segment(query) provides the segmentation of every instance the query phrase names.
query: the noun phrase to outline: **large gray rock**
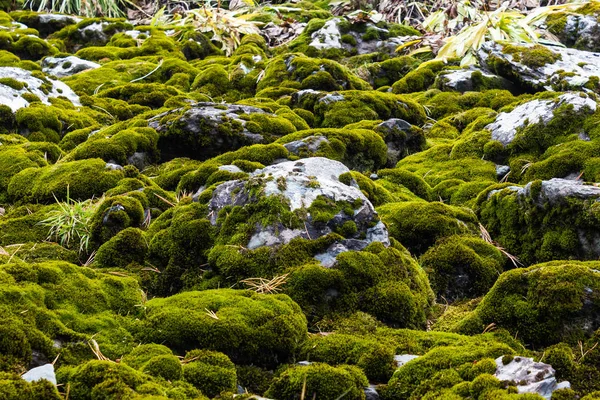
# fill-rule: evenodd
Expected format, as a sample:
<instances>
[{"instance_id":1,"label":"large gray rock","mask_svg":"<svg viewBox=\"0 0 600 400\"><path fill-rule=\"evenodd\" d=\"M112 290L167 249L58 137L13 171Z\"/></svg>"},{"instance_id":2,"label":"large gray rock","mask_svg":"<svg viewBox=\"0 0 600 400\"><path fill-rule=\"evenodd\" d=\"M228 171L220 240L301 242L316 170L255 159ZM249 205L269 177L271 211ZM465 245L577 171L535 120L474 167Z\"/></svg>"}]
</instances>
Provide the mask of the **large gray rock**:
<instances>
[{"instance_id":1,"label":"large gray rock","mask_svg":"<svg viewBox=\"0 0 600 400\"><path fill-rule=\"evenodd\" d=\"M554 178L541 182L541 188L536 195L536 203L540 206L557 204L569 198L585 200L600 198L600 187L591 185L587 185L580 181L560 178ZM512 191L516 192L519 197L532 197L532 181L523 187L513 186L507 187ZM498 191L494 190L488 194L488 198Z\"/></svg>"},{"instance_id":2,"label":"large gray rock","mask_svg":"<svg viewBox=\"0 0 600 400\"><path fill-rule=\"evenodd\" d=\"M559 389L570 388L569 382L564 382L558 383L555 377L555 370L548 364L539 362L535 362L532 358L516 357L510 362L504 365L502 361L503 357L496 358L497 369L494 375L501 381L507 381L515 384L519 393L535 393L540 395L546 399L550 399L554 391Z\"/></svg>"},{"instance_id":3,"label":"large gray rock","mask_svg":"<svg viewBox=\"0 0 600 400\"><path fill-rule=\"evenodd\" d=\"M375 127L376 131L382 134L387 147L387 159L386 166L389 168L394 168L399 160L410 154L425 150L426 139L422 130L402 119L396 118L391 118L382 122Z\"/></svg>"},{"instance_id":4,"label":"large gray rock","mask_svg":"<svg viewBox=\"0 0 600 400\"><path fill-rule=\"evenodd\" d=\"M73 75L83 71L99 68L100 64L82 59L74 56L69 56L65 57L46 57L42 62L43 72L50 75L60 78Z\"/></svg>"},{"instance_id":5,"label":"large gray rock","mask_svg":"<svg viewBox=\"0 0 600 400\"><path fill-rule=\"evenodd\" d=\"M266 167L251 174L249 180L234 180L223 183L214 190L209 205L211 223L216 225L218 212L225 206L242 206L257 201L255 193L259 192L261 196L277 196L286 202L290 210L307 210L317 198L324 198L337 202L345 202L356 204L352 216L341 211L328 222L316 222L309 212L303 214L303 225L301 229L288 229L279 224L264 226L257 226L247 245L250 250L263 246L276 246L288 243L295 238L315 239L331 233L348 221L352 221L357 227L356 233L331 245L327 251L314 257L325 266L333 265L336 256L342 252L350 250L363 250L369 243L377 241L389 245L389 237L386 227L380 222L374 207L354 182L348 186L339 180L340 175L349 172L348 168L340 162L320 157L316 157L293 161L284 162Z\"/></svg>"},{"instance_id":6,"label":"large gray rock","mask_svg":"<svg viewBox=\"0 0 600 400\"><path fill-rule=\"evenodd\" d=\"M14 112L21 108L29 106L29 101L22 97L23 94L30 93L37 96L43 104L50 104L49 99L52 98L63 97L67 99L76 106L80 106L79 97L74 93L72 89L62 82L48 78L41 79L33 76L31 71L15 67L0 67L0 78L9 78L26 85L20 89L4 84L0 83L0 104L7 105ZM44 84L44 89L41 88Z\"/></svg>"},{"instance_id":7,"label":"large gray rock","mask_svg":"<svg viewBox=\"0 0 600 400\"><path fill-rule=\"evenodd\" d=\"M566 16L566 22L562 31L563 32L556 32L562 43L569 47L575 48L583 50L596 52L600 51L600 24L597 16L589 15L581 15L575 14Z\"/></svg>"},{"instance_id":8,"label":"large gray rock","mask_svg":"<svg viewBox=\"0 0 600 400\"><path fill-rule=\"evenodd\" d=\"M516 107L510 112L503 112L499 114L494 122L484 128L491 131L492 139L499 141L506 146L514 140L518 129L530 125L540 123L546 124L554 118L553 112L562 105L569 104L573 106L573 113L590 114L596 111L597 103L587 96L577 92L561 94L556 100L533 100L522 104Z\"/></svg>"},{"instance_id":9,"label":"large gray rock","mask_svg":"<svg viewBox=\"0 0 600 400\"><path fill-rule=\"evenodd\" d=\"M403 36L392 37L383 40L375 39L367 40L363 39L363 32L350 31L344 34L352 36L354 44L342 40L343 34L339 27L339 23L343 18L334 18L327 21L323 27L311 34L311 41L309 45L319 50L338 49L349 51L356 51L356 54L367 54L377 52L382 52L391 54L395 54L397 47L417 37ZM367 23L367 28L379 30L387 36L388 30L377 26L371 23Z\"/></svg>"},{"instance_id":10,"label":"large gray rock","mask_svg":"<svg viewBox=\"0 0 600 400\"><path fill-rule=\"evenodd\" d=\"M467 69L443 71L437 76L435 84L439 89L449 91L457 91L463 93L469 91L477 91L484 87L487 89L504 89L514 91L516 90L515 86L508 80L497 75L475 68Z\"/></svg>"},{"instance_id":11,"label":"large gray rock","mask_svg":"<svg viewBox=\"0 0 600 400\"><path fill-rule=\"evenodd\" d=\"M242 116L256 113L270 115L259 108L242 105L201 102L193 104L190 108L172 110L152 118L149 122L149 126L157 130L160 134L159 145L163 159L167 160L176 157L188 157L196 159L206 159L245 146L264 142L264 137L260 134L253 133L246 129L247 122Z\"/></svg>"},{"instance_id":12,"label":"large gray rock","mask_svg":"<svg viewBox=\"0 0 600 400\"><path fill-rule=\"evenodd\" d=\"M587 90L584 86L592 79L597 79L599 75L600 61L600 53L596 53L567 48L553 47L546 48L561 58L541 67L531 68L516 60L513 54L504 53L504 45L491 42L483 45L477 55L480 63L486 67L501 62L503 66L497 72L501 74L510 80L516 80L534 90L564 90L564 88ZM491 59L495 63L490 63Z\"/></svg>"}]
</instances>

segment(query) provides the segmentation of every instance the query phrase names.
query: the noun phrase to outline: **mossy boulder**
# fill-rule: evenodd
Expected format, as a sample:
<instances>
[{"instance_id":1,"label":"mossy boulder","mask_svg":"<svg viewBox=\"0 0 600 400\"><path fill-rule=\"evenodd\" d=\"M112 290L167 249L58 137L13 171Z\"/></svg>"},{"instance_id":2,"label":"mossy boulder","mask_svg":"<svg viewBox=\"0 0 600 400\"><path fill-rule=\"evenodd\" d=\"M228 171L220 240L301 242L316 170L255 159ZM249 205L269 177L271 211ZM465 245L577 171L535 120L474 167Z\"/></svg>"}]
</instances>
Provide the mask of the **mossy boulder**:
<instances>
[{"instance_id":1,"label":"mossy boulder","mask_svg":"<svg viewBox=\"0 0 600 400\"><path fill-rule=\"evenodd\" d=\"M525 265L557 259L596 259L599 251L595 245L597 212L597 199L600 195L598 188L577 181L555 178L547 181L536 180L522 187L518 186L491 188L479 195L479 213L481 221L495 239L510 253L518 257Z\"/></svg>"},{"instance_id":2,"label":"mossy boulder","mask_svg":"<svg viewBox=\"0 0 600 400\"><path fill-rule=\"evenodd\" d=\"M118 181L124 177L123 171L108 169L105 161L98 159L89 159L77 161L56 163L56 164L39 168L27 168L12 177L8 186L8 193L10 200L22 202L31 202L52 203L58 200L65 200L68 192L71 199L80 200L101 196L107 190L117 185ZM91 181L88 176L95 176Z\"/></svg>"},{"instance_id":3,"label":"mossy boulder","mask_svg":"<svg viewBox=\"0 0 600 400\"><path fill-rule=\"evenodd\" d=\"M519 335L524 342L537 346L550 345L563 341L576 342L590 336L598 327L599 300L597 295L600 283L596 272L597 262L553 261L547 263L534 265L526 269L520 268L505 272L500 276L495 284L476 309L456 326L460 329L473 330L493 322L498 326L513 332L519 331Z\"/></svg>"},{"instance_id":4,"label":"mossy boulder","mask_svg":"<svg viewBox=\"0 0 600 400\"><path fill-rule=\"evenodd\" d=\"M266 396L284 400L288 400L296 399L299 393L302 393L304 388L306 395L322 399L333 400L338 398L343 395L346 398L354 400L365 400L364 387L368 385L368 381L362 372L358 367L343 365L336 367L320 363L314 363L307 366L293 366L283 371L281 375L275 379L273 383L266 393Z\"/></svg>"},{"instance_id":5,"label":"mossy boulder","mask_svg":"<svg viewBox=\"0 0 600 400\"><path fill-rule=\"evenodd\" d=\"M420 257L420 263L427 273L433 289L440 301L444 300L450 302L461 299L478 297L487 293L504 268L505 260L503 255L496 247L476 236L451 236L440 240Z\"/></svg>"},{"instance_id":6,"label":"mossy boulder","mask_svg":"<svg viewBox=\"0 0 600 400\"><path fill-rule=\"evenodd\" d=\"M183 378L201 391L202 393L211 398L218 396L222 392L227 392L234 393L237 389L237 379L235 366L225 354L214 351L206 350L193 350L186 353L183 363Z\"/></svg>"},{"instance_id":7,"label":"mossy boulder","mask_svg":"<svg viewBox=\"0 0 600 400\"><path fill-rule=\"evenodd\" d=\"M439 202L402 202L400 203L392 203L381 206L378 210L391 235L415 254L422 254L439 239L457 234L470 233L476 233L477 216L470 209L445 205Z\"/></svg>"},{"instance_id":8,"label":"mossy boulder","mask_svg":"<svg viewBox=\"0 0 600 400\"><path fill-rule=\"evenodd\" d=\"M166 298L157 298L146 302L146 314L141 322L137 336L143 340L162 343L180 351L198 348L220 351L226 354L237 363L264 365L273 365L290 359L299 342L304 339L307 331L306 320L298 305L285 295L262 295L249 291L225 289L196 292L186 292Z\"/></svg>"}]
</instances>

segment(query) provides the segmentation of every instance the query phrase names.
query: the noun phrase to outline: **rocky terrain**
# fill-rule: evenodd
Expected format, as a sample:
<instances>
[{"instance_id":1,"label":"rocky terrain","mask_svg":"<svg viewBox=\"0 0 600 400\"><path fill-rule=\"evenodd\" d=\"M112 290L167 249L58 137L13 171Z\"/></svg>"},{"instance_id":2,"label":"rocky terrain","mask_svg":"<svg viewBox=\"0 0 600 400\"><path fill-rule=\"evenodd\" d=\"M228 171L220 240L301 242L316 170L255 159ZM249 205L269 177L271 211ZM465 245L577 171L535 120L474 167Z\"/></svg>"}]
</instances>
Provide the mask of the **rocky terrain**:
<instances>
[{"instance_id":1,"label":"rocky terrain","mask_svg":"<svg viewBox=\"0 0 600 400\"><path fill-rule=\"evenodd\" d=\"M600 399L600 126L600 5L592 3L548 19L547 27L565 46L487 42L476 53L476 66L461 68L457 59L441 61L422 54L402 55L395 49L423 34L412 26L333 15L326 1L303 1L280 5L278 12L257 12L261 33L247 33L229 49L192 25L164 26L157 19L91 18L21 10L0 0L0 60L0 399L67 400L136 399L419 400Z\"/></svg>"}]
</instances>

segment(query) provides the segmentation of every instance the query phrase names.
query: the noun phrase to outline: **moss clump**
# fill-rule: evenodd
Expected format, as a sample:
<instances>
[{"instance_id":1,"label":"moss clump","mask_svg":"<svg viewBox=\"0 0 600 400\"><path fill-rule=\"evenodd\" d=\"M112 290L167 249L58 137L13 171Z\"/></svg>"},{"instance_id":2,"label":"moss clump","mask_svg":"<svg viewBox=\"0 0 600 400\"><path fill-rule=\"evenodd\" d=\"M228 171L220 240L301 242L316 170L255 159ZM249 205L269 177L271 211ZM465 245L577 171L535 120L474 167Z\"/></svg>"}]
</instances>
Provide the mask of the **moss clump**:
<instances>
[{"instance_id":1,"label":"moss clump","mask_svg":"<svg viewBox=\"0 0 600 400\"><path fill-rule=\"evenodd\" d=\"M92 241L98 245L107 242L121 231L127 228L140 228L144 222L145 216L145 212L140 198L132 194L131 196L123 195L105 198L96 208L90 222L90 228ZM115 240L112 244L108 244L103 251L103 261L108 261L123 262L134 256L140 257L142 244L138 241L133 252L129 256L121 257L117 257L111 250L115 244L124 241L131 243L136 243L135 232L130 231Z\"/></svg>"},{"instance_id":2,"label":"moss clump","mask_svg":"<svg viewBox=\"0 0 600 400\"><path fill-rule=\"evenodd\" d=\"M0 375L0 397L8 400L31 399L39 399L58 400L62 398L57 389L52 383L46 380L41 380L29 383L25 381L17 374L13 374L2 372Z\"/></svg>"},{"instance_id":3,"label":"moss clump","mask_svg":"<svg viewBox=\"0 0 600 400\"><path fill-rule=\"evenodd\" d=\"M362 171L373 171L385 165L387 158L387 148L381 136L372 131L364 129L313 129L309 130L305 130L282 137L276 142L284 145L292 142L301 141L307 144L298 147L297 154L302 157L315 156L320 156L340 161L350 168ZM316 141L321 142L314 151L310 151L314 146L310 143Z\"/></svg>"},{"instance_id":4,"label":"moss clump","mask_svg":"<svg viewBox=\"0 0 600 400\"><path fill-rule=\"evenodd\" d=\"M146 254L148 246L141 230L136 228L126 228L100 247L97 252L94 261L98 266L105 268L125 268L132 263L143 264Z\"/></svg>"},{"instance_id":5,"label":"moss clump","mask_svg":"<svg viewBox=\"0 0 600 400\"><path fill-rule=\"evenodd\" d=\"M420 259L420 263L428 275L434 291L440 300L444 299L450 302L461 299L472 298L483 295L490 289L499 275L503 271L504 259L501 252L494 246L475 236L451 236L441 240L428 250Z\"/></svg>"},{"instance_id":6,"label":"moss clump","mask_svg":"<svg viewBox=\"0 0 600 400\"><path fill-rule=\"evenodd\" d=\"M437 61L438 62L429 62L410 72L409 72L403 77L392 85L392 91L395 93L409 93L427 90L430 86L434 84L436 78L436 74L443 70L446 66L445 63Z\"/></svg>"},{"instance_id":7,"label":"moss clump","mask_svg":"<svg viewBox=\"0 0 600 400\"><path fill-rule=\"evenodd\" d=\"M33 202L52 203L57 200L65 200L68 190L71 199L80 200L102 195L107 190L115 186L123 176L123 171L107 169L104 161L97 159L89 159L80 161L66 162L40 168L27 168L12 177L8 186L8 195L13 201L24 202ZM88 179L89 176L95 176L93 180Z\"/></svg>"},{"instance_id":8,"label":"moss clump","mask_svg":"<svg viewBox=\"0 0 600 400\"><path fill-rule=\"evenodd\" d=\"M560 198L550 203L542 190L544 183L537 179L526 186L527 190L520 195L514 188L490 187L479 195L480 219L492 236L496 240L510 253L516 256L526 265L558 259L596 259L595 250L586 244L596 235L595 227L598 219L595 199L579 199L573 196ZM486 195L493 189L499 190L486 199Z\"/></svg>"},{"instance_id":9,"label":"moss clump","mask_svg":"<svg viewBox=\"0 0 600 400\"><path fill-rule=\"evenodd\" d=\"M248 291L239 291L226 289L196 292L186 292L163 299L157 298L146 302L146 315L137 334L142 340L164 343L174 349L183 350L197 348L204 348L223 352L238 363L253 363L261 365L269 365L289 359L297 345L306 335L306 320L299 307L286 295L262 295ZM213 313L217 318L208 314L207 310Z\"/></svg>"},{"instance_id":10,"label":"moss clump","mask_svg":"<svg viewBox=\"0 0 600 400\"><path fill-rule=\"evenodd\" d=\"M235 366L225 354L214 351L206 350L193 350L186 353L184 360L183 373L184 379L198 389L205 395L211 398L218 396L221 392L235 392L237 389L237 379Z\"/></svg>"},{"instance_id":11,"label":"moss clump","mask_svg":"<svg viewBox=\"0 0 600 400\"><path fill-rule=\"evenodd\" d=\"M535 45L531 47L508 45L503 48L503 52L506 54L511 54L514 61L519 62L530 68L540 68L548 64L552 64L561 59L561 55L552 51L545 46L541 45Z\"/></svg>"},{"instance_id":12,"label":"moss clump","mask_svg":"<svg viewBox=\"0 0 600 400\"><path fill-rule=\"evenodd\" d=\"M334 400L343 394L346 399L359 400L365 400L365 395L363 389L368 385L368 381L359 368L345 365L334 367L320 363L314 363L308 366L292 366L285 370L280 376L276 378L271 386L266 393L266 396L284 400L288 400L297 399L298 393L302 393L305 384L305 395L326 400Z\"/></svg>"},{"instance_id":13,"label":"moss clump","mask_svg":"<svg viewBox=\"0 0 600 400\"><path fill-rule=\"evenodd\" d=\"M600 280L594 271L597 266L597 262L554 261L548 263L535 265L526 269L522 268L504 272L476 309L461 324L465 327L472 323L474 328L488 324L492 322L513 332L520 331L519 335L524 342L537 346L554 344L563 341L574 343L591 335L598 326L594 319L598 312L599 300L592 294L599 290Z\"/></svg>"},{"instance_id":14,"label":"moss clump","mask_svg":"<svg viewBox=\"0 0 600 400\"><path fill-rule=\"evenodd\" d=\"M395 370L394 353L393 349L375 340L354 335L342 334L332 334L324 336L315 335L303 344L301 355L302 359L308 359L314 362L324 362L331 365L351 364L360 367L371 381L382 382L387 382Z\"/></svg>"},{"instance_id":15,"label":"moss clump","mask_svg":"<svg viewBox=\"0 0 600 400\"><path fill-rule=\"evenodd\" d=\"M457 234L468 233L475 233L477 218L471 210L447 205L437 202L428 203L424 202L387 203L377 209L387 226L391 236L398 240L412 252L422 254L439 239Z\"/></svg>"}]
</instances>

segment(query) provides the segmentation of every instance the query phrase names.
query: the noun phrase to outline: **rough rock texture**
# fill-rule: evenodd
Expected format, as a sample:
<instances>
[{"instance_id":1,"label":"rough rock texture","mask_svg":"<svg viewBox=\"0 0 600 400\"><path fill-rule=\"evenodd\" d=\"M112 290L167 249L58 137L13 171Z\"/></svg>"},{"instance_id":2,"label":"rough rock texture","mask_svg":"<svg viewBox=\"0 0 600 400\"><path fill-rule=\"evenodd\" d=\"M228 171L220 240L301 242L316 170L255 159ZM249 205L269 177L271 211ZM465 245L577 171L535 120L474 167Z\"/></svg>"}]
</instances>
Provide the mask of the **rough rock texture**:
<instances>
[{"instance_id":1,"label":"rough rock texture","mask_svg":"<svg viewBox=\"0 0 600 400\"><path fill-rule=\"evenodd\" d=\"M474 68L466 70L454 70L442 72L436 79L436 85L442 90L448 90L462 92L478 90L485 83L485 87L490 88L501 88L509 90L516 90L515 86L506 79L494 74Z\"/></svg>"},{"instance_id":2,"label":"rough rock texture","mask_svg":"<svg viewBox=\"0 0 600 400\"><path fill-rule=\"evenodd\" d=\"M216 224L219 210L226 206L233 205L242 206L257 200L249 189L258 181L262 188L264 195L281 197L288 205L291 211L309 208L317 198L325 198L336 202L361 203L352 216L340 212L324 224L316 223L309 212L304 219L304 227L300 229L289 229L278 225L258 226L246 247L253 249L263 246L273 246L287 243L292 239L298 237L309 239L315 239L333 232L335 228L351 220L357 227L357 231L352 237L333 244L326 252L315 257L327 266L331 265L339 253L349 250L360 250L376 240L389 246L389 239L386 227L380 222L372 205L357 186L349 186L339 181L339 175L349 172L348 168L340 162L319 157L315 157L296 161L284 162L253 172L249 181L234 180L223 183L214 190L209 206L212 224Z\"/></svg>"},{"instance_id":3,"label":"rough rock texture","mask_svg":"<svg viewBox=\"0 0 600 400\"><path fill-rule=\"evenodd\" d=\"M406 121L398 118L392 118L378 124L375 129L384 135L384 140L388 149L387 152L387 167L393 168L399 160L412 153L418 152L424 148L425 144L425 138L422 132Z\"/></svg>"},{"instance_id":4,"label":"rough rock texture","mask_svg":"<svg viewBox=\"0 0 600 400\"><path fill-rule=\"evenodd\" d=\"M325 143L329 143L329 141L326 137L322 136L310 136L300 140L294 141L284 144L284 147L290 152L297 155L306 152L313 154L318 151L321 144Z\"/></svg>"},{"instance_id":5,"label":"rough rock texture","mask_svg":"<svg viewBox=\"0 0 600 400\"><path fill-rule=\"evenodd\" d=\"M587 96L583 96L579 93L566 93L553 100L533 100L520 105L516 107L510 112L503 112L499 114L494 122L484 128L491 131L493 140L499 141L506 146L513 141L517 133L518 128L533 124L540 123L547 124L554 116L553 112L562 105L567 104L572 104L574 113L591 114L596 111L597 106L596 102Z\"/></svg>"},{"instance_id":6,"label":"rough rock texture","mask_svg":"<svg viewBox=\"0 0 600 400\"><path fill-rule=\"evenodd\" d=\"M546 181L541 181L541 190L536 194L537 198L536 204L542 206L546 204L554 205L562 201L567 198L588 199L594 199L600 197L600 187L585 184L581 181L558 178L554 178ZM515 192L519 197L532 197L532 181L523 187L513 186L507 188ZM499 191L495 190L488 193L488 198Z\"/></svg>"},{"instance_id":7,"label":"rough rock texture","mask_svg":"<svg viewBox=\"0 0 600 400\"><path fill-rule=\"evenodd\" d=\"M100 64L78 58L74 56L70 56L66 57L47 57L42 61L43 72L50 75L60 78L73 75L87 70L99 68Z\"/></svg>"},{"instance_id":8,"label":"rough rock texture","mask_svg":"<svg viewBox=\"0 0 600 400\"><path fill-rule=\"evenodd\" d=\"M568 15L566 18L566 23L563 31L559 35L561 42L567 46L583 50L596 52L600 51L600 24L599 24L596 16L586 15Z\"/></svg>"},{"instance_id":9,"label":"rough rock texture","mask_svg":"<svg viewBox=\"0 0 600 400\"><path fill-rule=\"evenodd\" d=\"M25 381L29 382L33 382L38 381L44 379L49 381L55 385L57 384L54 368L53 364L49 363L32 369L23 374L22 377Z\"/></svg>"},{"instance_id":10,"label":"rough rock texture","mask_svg":"<svg viewBox=\"0 0 600 400\"><path fill-rule=\"evenodd\" d=\"M43 104L50 104L49 98L63 97L67 99L77 106L80 106L79 97L65 83L52 79L46 78L46 82L32 75L32 72L16 67L0 67L0 79L5 78L9 78L26 85L19 89L0 83L0 104L6 105L14 111L29 105L29 101L21 97L23 94L30 93L37 96ZM46 91L42 90L42 85L46 86Z\"/></svg>"},{"instance_id":11,"label":"rough rock texture","mask_svg":"<svg viewBox=\"0 0 600 400\"><path fill-rule=\"evenodd\" d=\"M327 21L322 28L312 33L310 45L318 50L333 49L355 50L357 54L367 54L379 51L393 54L397 47L415 38L405 36L399 37L393 37L383 40L376 39L372 40L364 40L361 34L351 31L346 34L353 37L356 44L345 43L342 39L343 35L338 25L340 19L335 18ZM388 32L386 29L377 27L377 26L368 22L367 28L379 30L386 33Z\"/></svg>"},{"instance_id":12,"label":"rough rock texture","mask_svg":"<svg viewBox=\"0 0 600 400\"><path fill-rule=\"evenodd\" d=\"M504 47L497 43L485 43L478 53L478 60L484 65L489 67L492 61L495 65L499 59L503 66L497 71L509 79L516 78L524 84L535 90L553 90L567 87L573 89L581 89L589 82L591 77L598 77L600 65L600 53L596 53L566 48L552 47L547 49L561 58L541 67L531 68L519 62L515 61L514 56L503 52Z\"/></svg>"},{"instance_id":13,"label":"rough rock texture","mask_svg":"<svg viewBox=\"0 0 600 400\"><path fill-rule=\"evenodd\" d=\"M267 114L262 110L255 107L240 105L208 103L194 103L188 110L178 109L158 115L150 120L149 126L157 130L161 136L159 144L163 158L170 158L180 156L187 156L197 158L209 158L227 151L233 150L245 145L249 145L263 142L263 136L249 131L245 128L247 121L240 118L241 115L254 113ZM165 118L176 114L181 114L172 118ZM225 132L225 125L229 126Z\"/></svg>"},{"instance_id":14,"label":"rough rock texture","mask_svg":"<svg viewBox=\"0 0 600 400\"><path fill-rule=\"evenodd\" d=\"M503 357L496 358L497 369L495 375L499 380L513 382L517 387L519 393L536 393L547 399L550 399L554 391L559 389L570 388L569 382L565 382L557 383L555 376L555 370L548 364L540 362L535 362L532 358L516 357L506 365L502 362Z\"/></svg>"}]
</instances>

